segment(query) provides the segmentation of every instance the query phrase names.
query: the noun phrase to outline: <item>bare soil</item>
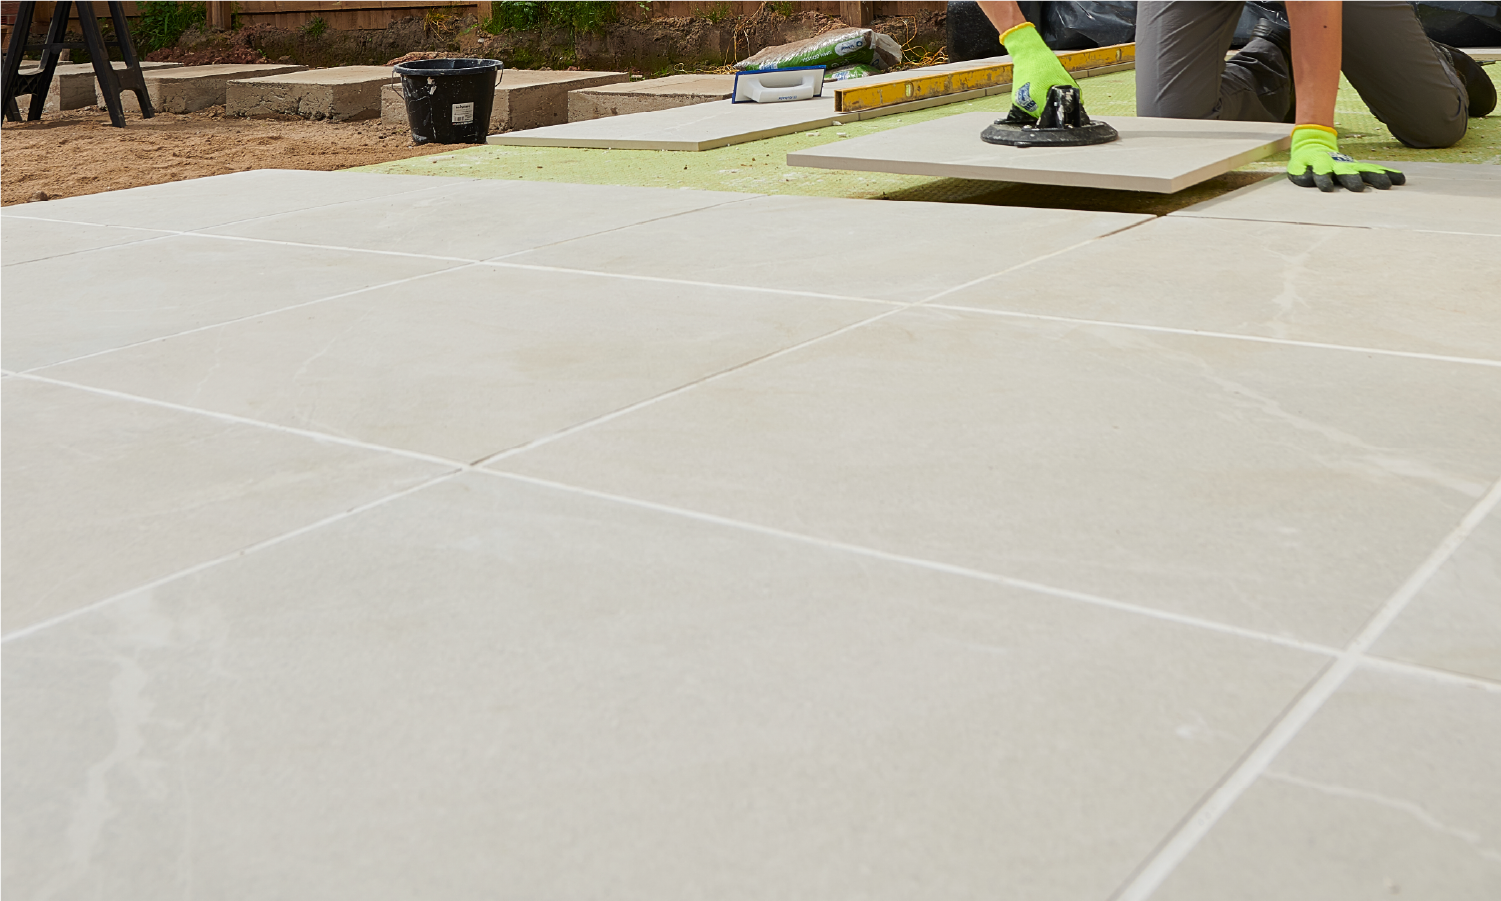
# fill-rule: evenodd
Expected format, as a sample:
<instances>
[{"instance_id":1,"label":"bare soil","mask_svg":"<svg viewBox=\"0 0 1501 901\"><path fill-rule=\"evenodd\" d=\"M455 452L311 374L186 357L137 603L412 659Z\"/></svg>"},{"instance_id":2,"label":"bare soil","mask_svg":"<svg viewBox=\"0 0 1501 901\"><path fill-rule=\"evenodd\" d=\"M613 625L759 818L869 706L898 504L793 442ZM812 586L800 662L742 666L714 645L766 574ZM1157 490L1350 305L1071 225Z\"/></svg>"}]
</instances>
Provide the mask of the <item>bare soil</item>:
<instances>
[{"instance_id":1,"label":"bare soil","mask_svg":"<svg viewBox=\"0 0 1501 901\"><path fill-rule=\"evenodd\" d=\"M0 204L9 205L33 200L52 199L263 168L334 170L454 150L451 145L414 146L406 129L382 125L378 119L350 122L224 118L222 107L184 115L161 113L148 121L131 114L124 129L113 128L104 110L81 110L47 114L40 122L5 123L0 132Z\"/></svg>"}]
</instances>

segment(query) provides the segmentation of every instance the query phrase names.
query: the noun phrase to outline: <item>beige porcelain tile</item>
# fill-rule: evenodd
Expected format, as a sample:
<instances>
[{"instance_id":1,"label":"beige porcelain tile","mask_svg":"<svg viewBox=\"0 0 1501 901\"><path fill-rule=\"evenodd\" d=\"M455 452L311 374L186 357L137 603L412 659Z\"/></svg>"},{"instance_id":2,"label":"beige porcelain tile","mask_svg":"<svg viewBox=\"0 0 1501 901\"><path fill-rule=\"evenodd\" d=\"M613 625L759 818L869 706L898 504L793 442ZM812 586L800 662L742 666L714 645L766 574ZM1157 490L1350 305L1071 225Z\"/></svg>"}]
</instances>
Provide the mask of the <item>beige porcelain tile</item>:
<instances>
[{"instance_id":1,"label":"beige porcelain tile","mask_svg":"<svg viewBox=\"0 0 1501 901\"><path fill-rule=\"evenodd\" d=\"M1481 261L1501 260L1501 238L1241 221L1165 217L1070 252L1068 262L1077 271L1099 274L1088 283L1066 278L995 279L949 294L940 303L948 305L1396 350L1501 360L1501 303L1496 302L1500 270Z\"/></svg>"},{"instance_id":2,"label":"beige porcelain tile","mask_svg":"<svg viewBox=\"0 0 1501 901\"><path fill-rule=\"evenodd\" d=\"M1485 901L1501 896L1501 782L1496 779L1496 749L1501 743L1501 694L1386 673L1365 672L1355 674L1153 896L1154 901L1265 901L1356 901L1360 899L1408 898Z\"/></svg>"},{"instance_id":3,"label":"beige porcelain tile","mask_svg":"<svg viewBox=\"0 0 1501 901\"><path fill-rule=\"evenodd\" d=\"M826 91L824 96L802 101L779 103L734 103L722 100L586 120L489 136L489 145L543 146L684 151L706 150L816 128L843 117L834 110L833 93Z\"/></svg>"},{"instance_id":4,"label":"beige porcelain tile","mask_svg":"<svg viewBox=\"0 0 1501 901\"><path fill-rule=\"evenodd\" d=\"M5 271L3 352L6 369L23 370L318 299L450 268L458 264L432 259L309 248L193 236L174 237L9 266Z\"/></svg>"},{"instance_id":5,"label":"beige porcelain tile","mask_svg":"<svg viewBox=\"0 0 1501 901\"><path fill-rule=\"evenodd\" d=\"M1501 420L1482 411L1501 410L1501 370L1471 365L999 317L917 308L747 369L662 402L496 463L500 468L898 553L957 564L1265 631L1343 644L1447 535L1497 478Z\"/></svg>"},{"instance_id":6,"label":"beige porcelain tile","mask_svg":"<svg viewBox=\"0 0 1501 901\"><path fill-rule=\"evenodd\" d=\"M896 301L914 301L1147 220L1151 217L1127 214L913 202L895 203L829 198L766 196L521 254L509 261L612 273L678 278L753 287L809 291Z\"/></svg>"},{"instance_id":7,"label":"beige porcelain tile","mask_svg":"<svg viewBox=\"0 0 1501 901\"><path fill-rule=\"evenodd\" d=\"M501 267L474 267L422 280L420 290L403 285L267 316L45 370L53 377L460 460L474 461L883 312L884 305Z\"/></svg>"},{"instance_id":8,"label":"beige porcelain tile","mask_svg":"<svg viewBox=\"0 0 1501 901\"><path fill-rule=\"evenodd\" d=\"M998 117L994 111L958 114L787 154L787 165L847 170L1173 193L1287 147L1291 126L1281 124L1145 118L1121 116L1102 117L1121 135L1115 142L1093 146L1061 148L1039 147L1021 148L989 144L979 136Z\"/></svg>"},{"instance_id":9,"label":"beige porcelain tile","mask_svg":"<svg viewBox=\"0 0 1501 901\"><path fill-rule=\"evenodd\" d=\"M0 256L6 266L112 246L138 242L164 236L164 232L97 226L14 217L6 219L4 226L3 250Z\"/></svg>"},{"instance_id":10,"label":"beige porcelain tile","mask_svg":"<svg viewBox=\"0 0 1501 901\"><path fill-rule=\"evenodd\" d=\"M1025 886L1028 899L1104 899L1325 662L1316 655L471 473L7 645L4 657L5 895L78 897L106 884L114 897L398 899L417 897L618 898L996 898L997 886Z\"/></svg>"},{"instance_id":11,"label":"beige porcelain tile","mask_svg":"<svg viewBox=\"0 0 1501 901\"><path fill-rule=\"evenodd\" d=\"M1384 164L1405 172L1408 184L1385 191L1369 190L1362 192L1335 191L1327 194L1294 185L1285 178L1273 178L1171 214L1177 216L1279 221L1324 225L1468 233L1501 236L1501 166L1461 164L1400 162ZM1493 279L1501 276L1495 257L1487 259L1455 259L1452 263L1490 271Z\"/></svg>"},{"instance_id":12,"label":"beige porcelain tile","mask_svg":"<svg viewBox=\"0 0 1501 901\"><path fill-rule=\"evenodd\" d=\"M1478 676L1501 682L1501 512L1489 515L1424 586L1373 649L1378 655Z\"/></svg>"},{"instance_id":13,"label":"beige porcelain tile","mask_svg":"<svg viewBox=\"0 0 1501 901\"><path fill-rule=\"evenodd\" d=\"M389 197L272 217L211 230L211 233L376 250L426 254L477 260L487 259L757 196L723 192L491 180L429 179L440 186L419 195Z\"/></svg>"},{"instance_id":14,"label":"beige porcelain tile","mask_svg":"<svg viewBox=\"0 0 1501 901\"><path fill-rule=\"evenodd\" d=\"M208 560L406 488L443 471L440 466L213 419L19 378L4 381L4 628L8 634Z\"/></svg>"},{"instance_id":15,"label":"beige porcelain tile","mask_svg":"<svg viewBox=\"0 0 1501 901\"><path fill-rule=\"evenodd\" d=\"M264 169L154 185L4 208L8 229L10 217L53 219L92 224L189 231L280 213L434 188L431 177L377 174Z\"/></svg>"}]
</instances>

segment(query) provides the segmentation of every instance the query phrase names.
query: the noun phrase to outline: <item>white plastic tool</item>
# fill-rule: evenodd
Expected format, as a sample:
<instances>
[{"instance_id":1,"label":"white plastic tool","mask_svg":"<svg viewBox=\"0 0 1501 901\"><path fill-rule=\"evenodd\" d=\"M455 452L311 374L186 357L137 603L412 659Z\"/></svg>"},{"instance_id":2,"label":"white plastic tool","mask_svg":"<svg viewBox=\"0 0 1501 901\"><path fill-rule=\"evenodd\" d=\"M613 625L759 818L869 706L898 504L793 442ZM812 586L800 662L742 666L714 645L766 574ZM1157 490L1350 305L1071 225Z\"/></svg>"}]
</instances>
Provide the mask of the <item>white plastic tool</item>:
<instances>
[{"instance_id":1,"label":"white plastic tool","mask_svg":"<svg viewBox=\"0 0 1501 901\"><path fill-rule=\"evenodd\" d=\"M804 100L821 96L824 74L823 66L777 69L744 71L736 73L731 100L735 103L752 102L759 103Z\"/></svg>"}]
</instances>

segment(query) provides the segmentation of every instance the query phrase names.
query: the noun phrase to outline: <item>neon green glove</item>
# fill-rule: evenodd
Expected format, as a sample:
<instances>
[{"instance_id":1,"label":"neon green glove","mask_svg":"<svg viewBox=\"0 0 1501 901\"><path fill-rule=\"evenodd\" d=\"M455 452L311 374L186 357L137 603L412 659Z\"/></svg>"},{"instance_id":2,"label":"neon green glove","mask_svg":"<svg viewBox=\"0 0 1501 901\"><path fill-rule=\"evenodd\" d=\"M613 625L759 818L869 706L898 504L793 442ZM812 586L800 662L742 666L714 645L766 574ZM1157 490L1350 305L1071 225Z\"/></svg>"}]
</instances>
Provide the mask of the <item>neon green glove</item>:
<instances>
[{"instance_id":1,"label":"neon green glove","mask_svg":"<svg viewBox=\"0 0 1501 901\"><path fill-rule=\"evenodd\" d=\"M1289 180L1301 187L1318 187L1321 192L1333 192L1340 186L1354 192L1362 192L1368 184L1380 190L1387 190L1393 185L1405 185L1405 175L1400 171L1358 162L1339 152L1336 131L1320 125L1300 125L1293 129L1290 160L1287 169Z\"/></svg>"},{"instance_id":2,"label":"neon green glove","mask_svg":"<svg viewBox=\"0 0 1501 901\"><path fill-rule=\"evenodd\" d=\"M1019 110L1034 119L1038 118L1051 88L1058 85L1078 87L1078 83L1065 69L1056 56L1047 46L1032 23L1024 23L1007 30L999 38L1013 61L1013 89L1012 94L1013 114Z\"/></svg>"}]
</instances>

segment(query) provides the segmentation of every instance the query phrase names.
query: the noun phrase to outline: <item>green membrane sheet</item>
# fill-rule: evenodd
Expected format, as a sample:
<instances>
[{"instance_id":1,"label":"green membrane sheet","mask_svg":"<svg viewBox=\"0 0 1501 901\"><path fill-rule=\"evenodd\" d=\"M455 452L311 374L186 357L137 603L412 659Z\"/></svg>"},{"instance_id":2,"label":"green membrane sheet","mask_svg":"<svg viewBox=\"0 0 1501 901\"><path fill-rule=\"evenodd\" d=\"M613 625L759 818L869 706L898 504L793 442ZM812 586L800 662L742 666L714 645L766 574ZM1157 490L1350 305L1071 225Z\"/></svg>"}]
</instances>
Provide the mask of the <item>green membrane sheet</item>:
<instances>
[{"instance_id":1,"label":"green membrane sheet","mask_svg":"<svg viewBox=\"0 0 1501 901\"><path fill-rule=\"evenodd\" d=\"M495 146L473 146L436 155L369 166L353 171L654 187L751 193L1060 207L1163 214L1283 171L1287 158L1285 151L1173 195L1149 195L1136 192L1026 185L962 179L788 167L785 162L787 153L960 113L988 111L1002 117L1009 108L1010 94L996 95L699 152ZM1468 135L1451 149L1415 150L1399 144L1369 111L1349 83L1342 80L1335 119L1343 150L1358 159L1377 160L1501 164L1501 115L1471 120ZM1133 70L1081 80L1087 112L1096 117L1136 114Z\"/></svg>"}]
</instances>

